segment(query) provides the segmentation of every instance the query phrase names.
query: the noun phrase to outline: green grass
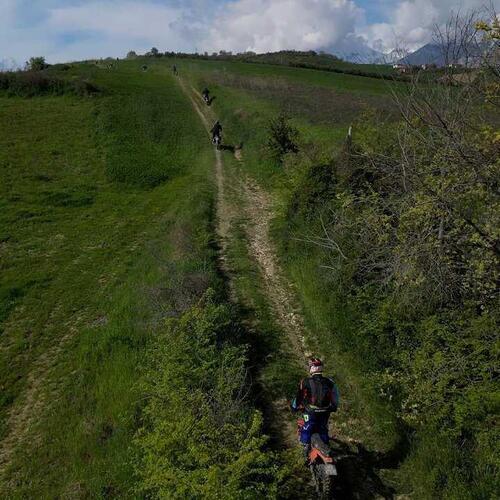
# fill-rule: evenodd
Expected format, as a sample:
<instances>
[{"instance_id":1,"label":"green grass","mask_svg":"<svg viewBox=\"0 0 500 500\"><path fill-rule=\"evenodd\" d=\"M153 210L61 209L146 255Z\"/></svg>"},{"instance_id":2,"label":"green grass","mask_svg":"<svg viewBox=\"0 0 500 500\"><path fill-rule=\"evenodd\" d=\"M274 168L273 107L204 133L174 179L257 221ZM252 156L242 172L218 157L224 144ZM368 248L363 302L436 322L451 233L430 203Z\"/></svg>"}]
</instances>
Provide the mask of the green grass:
<instances>
[{"instance_id":1,"label":"green grass","mask_svg":"<svg viewBox=\"0 0 500 500\"><path fill-rule=\"evenodd\" d=\"M221 61L196 61L187 59L177 62L181 71L198 69L210 75L210 73L234 73L249 78L253 77L280 78L303 84L330 88L340 92L347 92L356 94L377 95L383 95L389 92L390 86L394 83L374 78L364 77L303 68L293 68L263 64L250 64L241 62ZM164 61L167 65L171 62Z\"/></svg>"},{"instance_id":2,"label":"green grass","mask_svg":"<svg viewBox=\"0 0 500 500\"><path fill-rule=\"evenodd\" d=\"M292 188L296 173L275 168L269 161L265 149L269 121L284 110L301 133L301 151L308 157L314 157L314 161L327 161L334 151L340 148L347 134L349 126L353 125L356 134L356 123L366 115L376 114L382 117L382 121L393 121L396 117L395 107L390 98L390 83L379 80L348 75L326 74L316 71L245 63L183 60L177 62L182 74L187 75L198 91L207 85L215 97L212 107L224 126L224 139L230 144L243 146L246 166L260 183L269 188L280 190ZM158 65L169 65L172 61L162 60Z\"/></svg>"},{"instance_id":3,"label":"green grass","mask_svg":"<svg viewBox=\"0 0 500 500\"><path fill-rule=\"evenodd\" d=\"M2 491L17 498L91 497L128 496L134 483L130 451L131 441L138 424L142 396L136 386L147 347L163 318L184 311L216 280L211 247L211 224L213 185L209 177L213 159L204 129L177 85L161 68L144 74L128 63L111 72L85 65L76 65L69 71L91 78L106 90L105 95L90 99L71 97L1 98L0 123L5 124L0 142L2 178L1 245L2 254L1 315L2 322L0 376L2 383L1 434L8 437L7 415L10 410L21 414L28 394L41 404L25 410L26 420L21 422Z\"/></svg>"}]
</instances>

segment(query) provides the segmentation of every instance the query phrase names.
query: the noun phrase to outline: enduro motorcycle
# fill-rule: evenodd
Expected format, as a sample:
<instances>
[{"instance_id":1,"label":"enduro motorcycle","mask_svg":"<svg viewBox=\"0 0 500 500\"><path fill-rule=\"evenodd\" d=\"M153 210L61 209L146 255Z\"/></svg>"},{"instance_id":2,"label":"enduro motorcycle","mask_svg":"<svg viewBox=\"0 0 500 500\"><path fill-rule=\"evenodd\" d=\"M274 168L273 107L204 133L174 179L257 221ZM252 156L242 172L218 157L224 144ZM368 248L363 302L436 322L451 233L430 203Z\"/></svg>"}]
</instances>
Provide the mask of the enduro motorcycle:
<instances>
[{"instance_id":1,"label":"enduro motorcycle","mask_svg":"<svg viewBox=\"0 0 500 500\"><path fill-rule=\"evenodd\" d=\"M332 451L328 445L323 441L318 433L314 433L311 437L311 445L308 454L308 463L313 478L314 484L318 498L324 500L328 500L333 498L334 489L338 473ZM299 419L298 424L298 432L304 423L304 419Z\"/></svg>"},{"instance_id":2,"label":"enduro motorcycle","mask_svg":"<svg viewBox=\"0 0 500 500\"><path fill-rule=\"evenodd\" d=\"M210 99L209 95L205 94L202 96L204 101L207 105L210 105Z\"/></svg>"},{"instance_id":3,"label":"enduro motorcycle","mask_svg":"<svg viewBox=\"0 0 500 500\"><path fill-rule=\"evenodd\" d=\"M212 143L216 146L217 150L220 150L222 141L222 139L220 135L215 135L212 140Z\"/></svg>"},{"instance_id":4,"label":"enduro motorcycle","mask_svg":"<svg viewBox=\"0 0 500 500\"><path fill-rule=\"evenodd\" d=\"M311 449L309 453L309 459L311 472L313 476L316 491L320 499L331 499L333 494L337 474L337 470L333 456L330 448L321 438L318 434L313 434L311 438Z\"/></svg>"}]
</instances>

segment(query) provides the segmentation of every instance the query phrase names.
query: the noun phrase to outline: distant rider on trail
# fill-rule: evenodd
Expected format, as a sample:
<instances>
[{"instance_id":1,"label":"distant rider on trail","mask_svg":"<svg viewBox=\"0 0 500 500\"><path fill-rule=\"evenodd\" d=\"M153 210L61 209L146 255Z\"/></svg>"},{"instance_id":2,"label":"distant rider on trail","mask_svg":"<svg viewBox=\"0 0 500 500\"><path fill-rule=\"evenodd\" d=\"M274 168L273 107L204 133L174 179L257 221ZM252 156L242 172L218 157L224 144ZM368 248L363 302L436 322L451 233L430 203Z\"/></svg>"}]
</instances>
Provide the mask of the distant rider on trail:
<instances>
[{"instance_id":1,"label":"distant rider on trail","mask_svg":"<svg viewBox=\"0 0 500 500\"><path fill-rule=\"evenodd\" d=\"M328 431L328 422L330 413L337 411L339 404L339 394L337 386L332 379L323 376L323 362L318 358L310 358L309 365L310 377L303 379L300 383L296 396L291 404L291 408L294 413L301 411L303 412L303 421L299 420L299 439L304 448L304 452L306 459L310 450L311 438L312 434L318 433L323 441L328 444L329 440Z\"/></svg>"},{"instance_id":2,"label":"distant rider on trail","mask_svg":"<svg viewBox=\"0 0 500 500\"><path fill-rule=\"evenodd\" d=\"M210 92L208 88L205 87L202 92L202 96L204 101L208 104L210 101L210 95L209 97Z\"/></svg>"},{"instance_id":3,"label":"distant rider on trail","mask_svg":"<svg viewBox=\"0 0 500 500\"><path fill-rule=\"evenodd\" d=\"M211 130L212 138L212 142L217 145L220 144L221 140L222 132L222 127L218 120L217 120Z\"/></svg>"}]
</instances>

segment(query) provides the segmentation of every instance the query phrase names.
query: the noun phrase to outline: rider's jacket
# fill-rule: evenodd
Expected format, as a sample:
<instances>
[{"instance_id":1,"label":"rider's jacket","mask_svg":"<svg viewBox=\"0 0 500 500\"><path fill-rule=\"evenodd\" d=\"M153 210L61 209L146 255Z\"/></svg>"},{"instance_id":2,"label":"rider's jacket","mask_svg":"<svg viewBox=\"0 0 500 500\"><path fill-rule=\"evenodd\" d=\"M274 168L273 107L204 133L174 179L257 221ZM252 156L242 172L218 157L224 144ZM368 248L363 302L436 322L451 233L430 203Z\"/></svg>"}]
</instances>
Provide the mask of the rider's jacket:
<instances>
[{"instance_id":1,"label":"rider's jacket","mask_svg":"<svg viewBox=\"0 0 500 500\"><path fill-rule=\"evenodd\" d=\"M320 374L316 374L301 381L295 398L292 402L291 407L294 412L303 409L309 413L329 413L337 411L339 403L339 394L337 386L332 379L325 377Z\"/></svg>"},{"instance_id":2,"label":"rider's jacket","mask_svg":"<svg viewBox=\"0 0 500 500\"><path fill-rule=\"evenodd\" d=\"M222 131L222 127L220 124L216 124L211 130L212 135L215 136L220 136L220 135Z\"/></svg>"}]
</instances>

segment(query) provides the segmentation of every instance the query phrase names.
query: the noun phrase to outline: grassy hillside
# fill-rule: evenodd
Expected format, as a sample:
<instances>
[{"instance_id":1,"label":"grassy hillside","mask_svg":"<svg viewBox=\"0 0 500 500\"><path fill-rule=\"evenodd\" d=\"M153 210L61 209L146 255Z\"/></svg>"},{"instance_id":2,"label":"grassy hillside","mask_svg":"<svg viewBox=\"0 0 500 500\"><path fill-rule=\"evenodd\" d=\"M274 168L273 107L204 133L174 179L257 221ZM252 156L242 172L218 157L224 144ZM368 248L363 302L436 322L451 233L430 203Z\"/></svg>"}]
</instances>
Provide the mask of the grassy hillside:
<instances>
[{"instance_id":1,"label":"grassy hillside","mask_svg":"<svg viewBox=\"0 0 500 500\"><path fill-rule=\"evenodd\" d=\"M100 89L96 96L84 98L70 95L24 98L0 96L2 185L1 237L2 265L1 302L1 490L4 495L22 498L87 497L98 498L135 496L147 484L148 466L142 457L152 456L153 433L162 408L157 404L144 407L148 397L153 397L159 388L145 385L149 369L158 378L166 369L177 371L176 363L190 363L183 352L154 368L154 350L173 341L164 320L177 317L196 305L212 286L210 305L198 304L197 316L209 315L229 330L231 314L216 311L224 295L214 262L212 154L205 132L177 83L161 66L143 74L137 64L120 64L111 71L84 63L51 75L65 79L84 78ZM247 428L259 437L259 422L243 407L230 423L243 440ZM244 348L228 346L225 366L245 364ZM169 404L169 410L187 416L192 409L200 416L199 401ZM226 342L223 338L207 337L200 348L209 363L216 354L208 346ZM187 429L183 426L170 444L173 454L186 445ZM175 393L189 391L184 379L171 379L169 389ZM200 464L198 471L234 460L234 455ZM238 468L243 478L248 459ZM228 455L239 442L226 445ZM168 457L168 447L163 446L161 456ZM232 481L232 491L238 490L239 482ZM208 422L212 409L205 408ZM209 452L216 443L204 447ZM142 431L133 445L139 427ZM218 364L211 371L217 376Z\"/></svg>"},{"instance_id":2,"label":"grassy hillside","mask_svg":"<svg viewBox=\"0 0 500 500\"><path fill-rule=\"evenodd\" d=\"M210 61L217 63L223 62L241 62L247 64L263 64L296 68L306 68L320 71L354 75L358 76L391 80L405 80L404 76L400 75L393 69L392 64L379 64L357 63L346 61L332 54L322 52L308 51L284 50L276 52L260 53L247 52L234 54L222 51L218 53L206 54L196 54L168 52L158 54L157 58L173 58L185 60Z\"/></svg>"},{"instance_id":3,"label":"grassy hillside","mask_svg":"<svg viewBox=\"0 0 500 500\"><path fill-rule=\"evenodd\" d=\"M38 74L9 75L0 80L0 204L0 493L11 498L291 498L308 493L307 472L289 442L295 439L293 420L286 405L303 370L303 346L322 354L342 393L342 409L332 419L334 432L347 452L343 492L364 495L410 493L416 498L492 498L496 489L497 444L494 417L499 405L494 372L498 325L497 223L498 132L479 114L487 105L472 103L469 131L460 130L460 148L416 116L404 122L390 92L405 92L405 84L364 76L281 65L165 57L56 66ZM214 173L214 153L191 100L206 85L216 99L199 113L207 120L221 119L225 145ZM299 333L286 330L305 324L304 346L293 345ZM446 120L460 115L462 107L448 107L443 114ZM288 151L279 149L283 133L295 144ZM182 82L171 74L171 63L177 62ZM351 125L355 134L350 142L345 138Z\"/></svg>"},{"instance_id":4,"label":"grassy hillside","mask_svg":"<svg viewBox=\"0 0 500 500\"><path fill-rule=\"evenodd\" d=\"M314 341L333 368L355 417L347 423L350 435L386 452L384 464L404 464L396 475L386 469L386 477L419 498L491 498L496 488L494 415L499 408L493 370L496 354L489 346L497 345L498 312L496 277L498 232L492 224L498 206L494 193L498 171L498 156L493 125L485 120L491 110L473 100L469 116L472 127L484 127L484 136L462 135L459 151L446 134L436 136L426 120L415 117L410 131L404 127L384 82L319 72L233 63L184 63L198 89L208 84L215 96L213 106L226 129L227 143L243 145L244 168L273 194L276 206L275 237L282 250L282 259L297 290ZM290 125L299 131L298 153L284 155L278 163L269 150L270 122L283 109L291 119ZM435 108L452 128L459 122L462 111L450 105L456 97L455 90L426 88ZM481 154L479 185L474 181L469 159ZM348 149L344 143L349 124L354 124L354 144ZM411 149L413 164L403 154ZM443 151L453 151L451 158L443 157ZM467 151L467 161L458 152ZM402 137L411 142L401 146Z\"/></svg>"},{"instance_id":5,"label":"grassy hillside","mask_svg":"<svg viewBox=\"0 0 500 500\"><path fill-rule=\"evenodd\" d=\"M134 385L147 341L154 334L163 305L154 296L171 288L184 272L162 269L161 263L173 250L184 253L175 266L204 267L207 257L202 246L194 256L187 250L177 249L180 239L187 246L200 225L208 231L205 221L210 212L210 186L207 182L211 151L203 146L203 131L194 117L179 125L174 117L185 114L186 104L174 83L161 74L144 75L124 69L111 78L92 68L91 74L107 94L93 99L69 97L2 98L0 121L11 124L2 135L2 257L2 433L12 447L7 482L29 496L68 494L79 489L95 494L106 488L120 488L129 481L131 464L127 456L139 395ZM178 193L192 193L193 186L197 186L197 197L205 200L197 212L186 210L187 197ZM188 132L196 139L187 144L181 142ZM179 218L185 218L185 227L178 231ZM140 95L133 94L134 84L141 87ZM195 296L200 290L187 291ZM136 106L136 96L143 105Z\"/></svg>"}]
</instances>

